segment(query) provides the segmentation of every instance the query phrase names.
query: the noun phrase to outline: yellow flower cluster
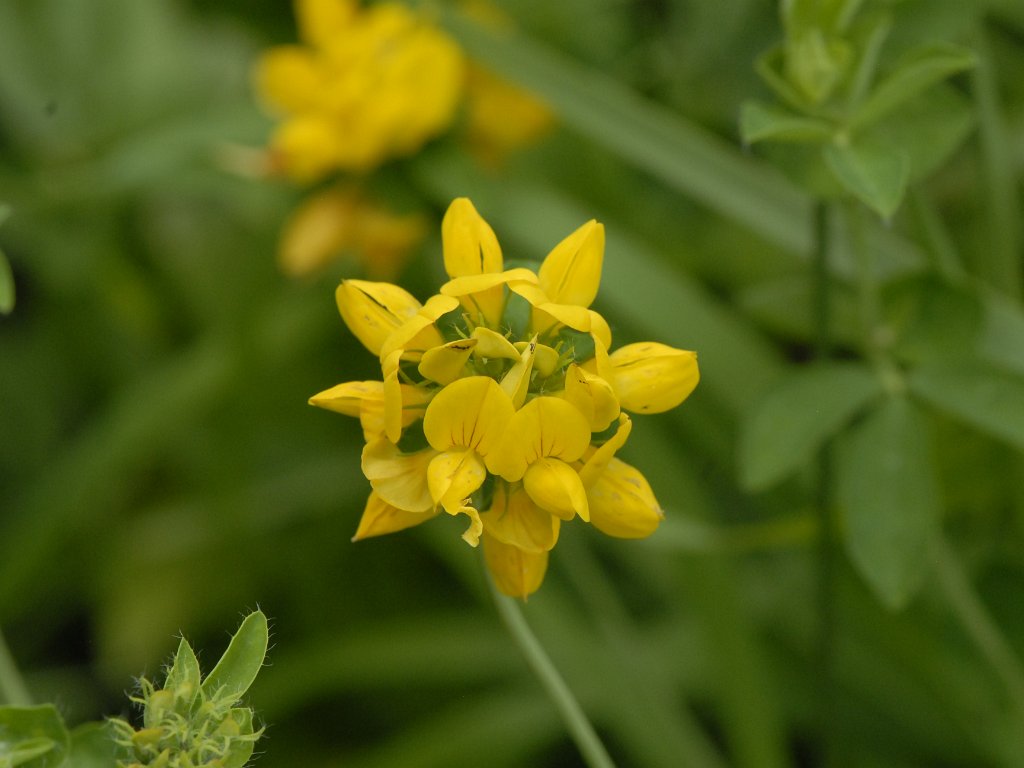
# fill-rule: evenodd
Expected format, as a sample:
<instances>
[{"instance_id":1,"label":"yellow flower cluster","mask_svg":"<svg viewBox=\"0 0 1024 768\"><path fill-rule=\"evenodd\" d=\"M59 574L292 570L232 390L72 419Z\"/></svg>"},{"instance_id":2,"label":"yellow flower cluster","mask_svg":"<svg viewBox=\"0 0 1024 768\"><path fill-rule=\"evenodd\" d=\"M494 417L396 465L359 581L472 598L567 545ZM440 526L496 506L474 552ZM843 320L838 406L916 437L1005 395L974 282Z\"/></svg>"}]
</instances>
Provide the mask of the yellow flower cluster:
<instances>
[{"instance_id":1,"label":"yellow flower cluster","mask_svg":"<svg viewBox=\"0 0 1024 768\"><path fill-rule=\"evenodd\" d=\"M410 154L450 125L463 89L464 59L458 45L399 2L381 2L361 9L357 0L295 0L301 45L275 46L264 55L257 72L258 87L269 107L284 118L270 142L275 165L299 181L313 181L335 170L363 172L372 169L388 158Z\"/></svg>"},{"instance_id":2,"label":"yellow flower cluster","mask_svg":"<svg viewBox=\"0 0 1024 768\"><path fill-rule=\"evenodd\" d=\"M506 269L497 236L466 198L453 201L442 223L444 265L450 280L423 304L396 284L343 280L336 295L341 316L358 339L382 361L382 380L342 383L311 398L314 405L359 418L366 439L361 468L373 487L354 540L400 530L445 512L470 518L463 538L475 547L482 537L486 562L501 592L523 598L539 589L562 522L579 517L608 535L627 538L645 537L654 531L664 515L642 473L614 456L628 438L633 423L625 412L656 413L675 407L691 393L700 378L695 353L652 342L627 345L613 351L609 324L590 306L598 292L604 252L604 228L594 220L586 223L553 248L536 271L523 267Z\"/></svg>"}]
</instances>

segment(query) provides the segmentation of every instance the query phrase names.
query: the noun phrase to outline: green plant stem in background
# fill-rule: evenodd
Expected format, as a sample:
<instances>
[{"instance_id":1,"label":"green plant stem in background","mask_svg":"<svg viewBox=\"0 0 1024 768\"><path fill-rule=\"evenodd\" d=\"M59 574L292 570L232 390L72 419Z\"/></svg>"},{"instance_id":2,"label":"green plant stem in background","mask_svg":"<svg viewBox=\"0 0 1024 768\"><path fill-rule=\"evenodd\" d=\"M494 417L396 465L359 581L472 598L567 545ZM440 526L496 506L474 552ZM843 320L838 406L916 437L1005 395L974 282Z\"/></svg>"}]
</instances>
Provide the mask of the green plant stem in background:
<instances>
[{"instance_id":1,"label":"green plant stem in background","mask_svg":"<svg viewBox=\"0 0 1024 768\"><path fill-rule=\"evenodd\" d=\"M576 744L589 768L614 768L614 764L581 707L527 623L516 601L499 593L489 575L487 580L497 612L530 666L562 716L570 735Z\"/></svg>"},{"instance_id":2,"label":"green plant stem in background","mask_svg":"<svg viewBox=\"0 0 1024 768\"><path fill-rule=\"evenodd\" d=\"M834 740L834 650L836 630L835 595L835 557L837 536L831 506L831 468L832 458L831 441L826 441L818 454L815 499L819 528L817 555L817 608L819 621L816 660L818 671L820 705L819 710L823 757L822 764L830 766ZM814 293L814 352L818 362L828 361L832 353L830 283L828 260L829 210L825 203L819 201L815 207L813 217L814 248L812 262Z\"/></svg>"},{"instance_id":3,"label":"green plant stem in background","mask_svg":"<svg viewBox=\"0 0 1024 768\"><path fill-rule=\"evenodd\" d=\"M32 700L27 688L7 645L1 630L0 633L0 699L9 705L23 707L32 705Z\"/></svg>"},{"instance_id":4,"label":"green plant stem in background","mask_svg":"<svg viewBox=\"0 0 1024 768\"><path fill-rule=\"evenodd\" d=\"M941 588L950 606L966 632L981 654L991 665L1002 680L1020 718L1024 721L1024 668L1004 636L972 587L957 556L945 540L941 539L935 545L935 571Z\"/></svg>"}]
</instances>

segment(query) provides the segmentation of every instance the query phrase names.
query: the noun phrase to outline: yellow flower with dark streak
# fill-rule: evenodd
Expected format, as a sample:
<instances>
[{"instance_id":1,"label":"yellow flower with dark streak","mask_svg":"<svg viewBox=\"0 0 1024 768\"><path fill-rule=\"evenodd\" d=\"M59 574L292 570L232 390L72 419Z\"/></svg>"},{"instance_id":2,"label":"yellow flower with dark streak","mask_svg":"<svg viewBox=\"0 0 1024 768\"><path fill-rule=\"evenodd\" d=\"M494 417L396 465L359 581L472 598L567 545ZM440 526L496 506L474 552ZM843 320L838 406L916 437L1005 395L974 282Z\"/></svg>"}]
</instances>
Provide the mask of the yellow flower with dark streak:
<instances>
[{"instance_id":1,"label":"yellow flower with dark streak","mask_svg":"<svg viewBox=\"0 0 1024 768\"><path fill-rule=\"evenodd\" d=\"M579 519L614 537L639 538L653 534L664 514L642 472L615 457L632 430L631 413L658 413L677 406L694 390L700 377L695 353L650 341L613 349L609 324L590 306L598 294L605 245L603 225L590 220L555 246L535 270L525 267L507 268L496 234L465 197L453 201L442 223L443 259L450 280L423 304L404 289L387 283L345 280L336 291L340 314L353 333L381 362L382 380L339 384L311 398L311 404L360 418L366 441L361 468L373 487L355 539L401 530L445 512L470 518L463 538L474 547L482 540L487 565L502 593L525 598L540 587L562 524Z\"/></svg>"}]
</instances>

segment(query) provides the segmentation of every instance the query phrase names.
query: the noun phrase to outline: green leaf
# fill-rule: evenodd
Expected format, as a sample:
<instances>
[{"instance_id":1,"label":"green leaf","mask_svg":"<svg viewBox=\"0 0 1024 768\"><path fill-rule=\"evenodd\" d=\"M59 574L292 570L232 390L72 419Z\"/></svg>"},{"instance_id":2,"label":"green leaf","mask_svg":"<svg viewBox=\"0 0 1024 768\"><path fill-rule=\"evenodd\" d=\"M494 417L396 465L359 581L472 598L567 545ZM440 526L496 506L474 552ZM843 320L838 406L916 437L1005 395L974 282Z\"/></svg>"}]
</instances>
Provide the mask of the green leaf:
<instances>
[{"instance_id":1,"label":"green leaf","mask_svg":"<svg viewBox=\"0 0 1024 768\"><path fill-rule=\"evenodd\" d=\"M829 144L824 149L824 158L829 168L845 189L885 219L889 219L898 207L903 198L909 177L910 165L908 157L904 151L879 144L847 145Z\"/></svg>"},{"instance_id":2,"label":"green leaf","mask_svg":"<svg viewBox=\"0 0 1024 768\"><path fill-rule=\"evenodd\" d=\"M845 515L846 529L845 544L853 564L881 601L893 611L903 607L920 586L926 573L932 543L938 531L940 511L939 491L931 459L927 420L914 403L903 397L893 397L885 401L840 441L838 455L836 499Z\"/></svg>"},{"instance_id":3,"label":"green leaf","mask_svg":"<svg viewBox=\"0 0 1024 768\"><path fill-rule=\"evenodd\" d=\"M489 30L458 12L446 7L442 19L472 57L544 99L567 125L663 182L785 248L802 253L810 252L810 200L767 166L737 152L735 148L706 129L645 98L604 73L586 67L559 52L518 33Z\"/></svg>"},{"instance_id":4,"label":"green leaf","mask_svg":"<svg viewBox=\"0 0 1024 768\"><path fill-rule=\"evenodd\" d=\"M746 102L741 106L740 121L740 132L743 142L749 144L765 140L804 143L827 141L832 137L835 128L825 120L798 116L784 109L755 102Z\"/></svg>"},{"instance_id":5,"label":"green leaf","mask_svg":"<svg viewBox=\"0 0 1024 768\"><path fill-rule=\"evenodd\" d=\"M7 760L9 766L21 768L56 768L64 763L70 749L70 738L62 719L54 707L50 704L31 707L0 707L0 762Z\"/></svg>"},{"instance_id":6,"label":"green leaf","mask_svg":"<svg viewBox=\"0 0 1024 768\"><path fill-rule=\"evenodd\" d=\"M911 373L907 382L913 394L940 410L981 430L1010 443L1019 449L1024 449L1024 377L1014 375L983 362L971 360L959 360L922 366Z\"/></svg>"},{"instance_id":7,"label":"green leaf","mask_svg":"<svg viewBox=\"0 0 1024 768\"><path fill-rule=\"evenodd\" d=\"M949 85L939 84L927 93L906 102L884 122L879 123L859 136L859 141L901 148L907 154L910 164L910 183L923 179L944 165L970 134L975 125L974 107L966 97Z\"/></svg>"},{"instance_id":8,"label":"green leaf","mask_svg":"<svg viewBox=\"0 0 1024 768\"><path fill-rule=\"evenodd\" d=\"M850 124L851 129L856 130L876 122L927 88L944 80L952 75L972 68L976 62L974 54L968 49L948 43L935 43L921 46L910 52L867 96L857 110Z\"/></svg>"},{"instance_id":9,"label":"green leaf","mask_svg":"<svg viewBox=\"0 0 1024 768\"><path fill-rule=\"evenodd\" d=\"M892 351L903 360L912 363L970 356L982 326L982 308L979 298L973 290L961 285L953 285L930 274L891 283L884 292L885 312L889 326L893 329L897 337Z\"/></svg>"},{"instance_id":10,"label":"green leaf","mask_svg":"<svg viewBox=\"0 0 1024 768\"><path fill-rule=\"evenodd\" d=\"M198 660L192 648L186 639L182 637L171 668L164 684L164 689L172 691L175 695L176 705L178 699L182 699L185 707L189 707L199 694L200 688L201 672Z\"/></svg>"},{"instance_id":11,"label":"green leaf","mask_svg":"<svg viewBox=\"0 0 1024 768\"><path fill-rule=\"evenodd\" d=\"M232 639L227 649L212 672L202 683L202 690L209 697L217 696L221 697L240 698L250 686L261 668L265 657L268 644L268 625L266 616L258 610L246 617Z\"/></svg>"},{"instance_id":12,"label":"green leaf","mask_svg":"<svg viewBox=\"0 0 1024 768\"><path fill-rule=\"evenodd\" d=\"M982 293L985 321L979 344L978 352L986 361L1020 375L1024 375L1024 312L1018 304L1000 292L990 290Z\"/></svg>"},{"instance_id":13,"label":"green leaf","mask_svg":"<svg viewBox=\"0 0 1024 768\"><path fill-rule=\"evenodd\" d=\"M107 723L87 723L74 729L71 734L71 752L68 762L69 768L112 768L115 764L119 751Z\"/></svg>"},{"instance_id":14,"label":"green leaf","mask_svg":"<svg viewBox=\"0 0 1024 768\"><path fill-rule=\"evenodd\" d=\"M782 381L758 403L742 424L739 445L739 469L741 483L750 490L764 489L805 465L824 442L838 431L862 408L882 391L881 381L870 369L862 365L837 363L818 366L796 372Z\"/></svg>"}]
</instances>

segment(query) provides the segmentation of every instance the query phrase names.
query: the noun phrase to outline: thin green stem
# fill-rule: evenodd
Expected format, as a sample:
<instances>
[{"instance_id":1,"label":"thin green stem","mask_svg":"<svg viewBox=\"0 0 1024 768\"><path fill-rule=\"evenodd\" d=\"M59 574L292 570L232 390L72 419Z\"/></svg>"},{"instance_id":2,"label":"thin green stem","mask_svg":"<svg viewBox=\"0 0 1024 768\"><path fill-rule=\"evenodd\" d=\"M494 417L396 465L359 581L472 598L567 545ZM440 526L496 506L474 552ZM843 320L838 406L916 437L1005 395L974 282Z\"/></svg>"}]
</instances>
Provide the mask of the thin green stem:
<instances>
[{"instance_id":1,"label":"thin green stem","mask_svg":"<svg viewBox=\"0 0 1024 768\"><path fill-rule=\"evenodd\" d=\"M936 574L941 588L955 615L982 655L999 675L1020 717L1024 720L1024 668L970 583L959 559L945 540L939 540L935 546Z\"/></svg>"},{"instance_id":2,"label":"thin green stem","mask_svg":"<svg viewBox=\"0 0 1024 768\"><path fill-rule=\"evenodd\" d=\"M487 581L498 613L533 671L559 711L571 736L588 766L592 768L614 768L614 764L583 710L527 623L520 609L518 602L499 593L489 575Z\"/></svg>"},{"instance_id":3,"label":"thin green stem","mask_svg":"<svg viewBox=\"0 0 1024 768\"><path fill-rule=\"evenodd\" d=\"M32 699L4 638L2 631L0 631L0 698L12 706L32 706Z\"/></svg>"},{"instance_id":4,"label":"thin green stem","mask_svg":"<svg viewBox=\"0 0 1024 768\"><path fill-rule=\"evenodd\" d=\"M834 739L834 650L836 627L834 600L836 533L831 507L831 445L827 441L819 452L817 459L817 479L815 498L819 530L817 553L817 608L819 625L816 659L819 672L820 723L822 736L823 765L831 764ZM832 354L831 322L830 277L828 266L828 208L820 201L814 210L814 250L812 263L814 292L815 356L820 361L827 360Z\"/></svg>"}]
</instances>

